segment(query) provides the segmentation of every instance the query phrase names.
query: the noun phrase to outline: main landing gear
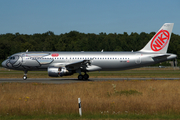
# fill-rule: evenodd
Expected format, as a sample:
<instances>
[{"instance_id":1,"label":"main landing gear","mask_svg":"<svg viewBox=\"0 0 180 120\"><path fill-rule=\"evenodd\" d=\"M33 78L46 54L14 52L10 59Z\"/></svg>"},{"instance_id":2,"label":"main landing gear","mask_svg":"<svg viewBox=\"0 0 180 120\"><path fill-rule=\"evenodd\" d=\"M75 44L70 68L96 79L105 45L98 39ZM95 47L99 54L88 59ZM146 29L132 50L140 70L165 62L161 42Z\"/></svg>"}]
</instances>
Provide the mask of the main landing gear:
<instances>
[{"instance_id":1,"label":"main landing gear","mask_svg":"<svg viewBox=\"0 0 180 120\"><path fill-rule=\"evenodd\" d=\"M23 81L24 80L28 79L27 78L27 72L29 71L24 71Z\"/></svg>"},{"instance_id":2,"label":"main landing gear","mask_svg":"<svg viewBox=\"0 0 180 120\"><path fill-rule=\"evenodd\" d=\"M82 79L87 80L88 80L89 76L89 75L85 73L83 76L81 73L78 77L79 80L84 80Z\"/></svg>"}]
</instances>

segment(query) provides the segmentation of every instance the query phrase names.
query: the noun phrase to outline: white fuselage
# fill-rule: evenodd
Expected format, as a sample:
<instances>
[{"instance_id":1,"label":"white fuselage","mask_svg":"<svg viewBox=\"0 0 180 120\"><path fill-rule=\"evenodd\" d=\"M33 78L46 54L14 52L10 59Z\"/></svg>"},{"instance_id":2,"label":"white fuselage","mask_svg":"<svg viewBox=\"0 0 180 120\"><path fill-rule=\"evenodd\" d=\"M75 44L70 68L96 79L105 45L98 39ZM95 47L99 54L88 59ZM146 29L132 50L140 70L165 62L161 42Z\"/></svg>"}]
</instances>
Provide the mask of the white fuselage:
<instances>
[{"instance_id":1,"label":"white fuselage","mask_svg":"<svg viewBox=\"0 0 180 120\"><path fill-rule=\"evenodd\" d=\"M2 66L10 69L23 70L27 69L28 71L31 70L47 70L48 67L64 67L69 64L74 63L81 61L86 60L90 61L90 63L86 69L86 71L94 71L99 70L103 71L120 70L135 68L145 66L164 61L173 59L177 57L175 54L158 54L153 53L133 52L21 52L23 53L18 53L13 55L2 63ZM164 57L158 57L156 60L156 56L162 56L164 55ZM17 59L13 59L13 56L17 57ZM55 56L52 55L54 54Z\"/></svg>"}]
</instances>

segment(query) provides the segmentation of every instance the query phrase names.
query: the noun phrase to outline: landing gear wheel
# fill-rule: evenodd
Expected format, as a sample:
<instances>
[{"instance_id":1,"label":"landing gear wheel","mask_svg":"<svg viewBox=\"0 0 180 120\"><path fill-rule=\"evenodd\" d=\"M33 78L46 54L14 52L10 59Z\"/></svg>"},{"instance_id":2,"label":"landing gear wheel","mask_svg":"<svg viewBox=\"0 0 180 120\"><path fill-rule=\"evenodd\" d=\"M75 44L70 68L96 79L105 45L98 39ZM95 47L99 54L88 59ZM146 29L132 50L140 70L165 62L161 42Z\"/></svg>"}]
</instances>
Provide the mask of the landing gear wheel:
<instances>
[{"instance_id":1,"label":"landing gear wheel","mask_svg":"<svg viewBox=\"0 0 180 120\"><path fill-rule=\"evenodd\" d=\"M27 78L27 76L23 76L23 80L26 80Z\"/></svg>"},{"instance_id":2,"label":"landing gear wheel","mask_svg":"<svg viewBox=\"0 0 180 120\"><path fill-rule=\"evenodd\" d=\"M84 76L83 78L83 75L79 75L78 78L78 80L83 80Z\"/></svg>"},{"instance_id":3,"label":"landing gear wheel","mask_svg":"<svg viewBox=\"0 0 180 120\"><path fill-rule=\"evenodd\" d=\"M84 74L84 80L88 80L89 76L88 74Z\"/></svg>"}]
</instances>

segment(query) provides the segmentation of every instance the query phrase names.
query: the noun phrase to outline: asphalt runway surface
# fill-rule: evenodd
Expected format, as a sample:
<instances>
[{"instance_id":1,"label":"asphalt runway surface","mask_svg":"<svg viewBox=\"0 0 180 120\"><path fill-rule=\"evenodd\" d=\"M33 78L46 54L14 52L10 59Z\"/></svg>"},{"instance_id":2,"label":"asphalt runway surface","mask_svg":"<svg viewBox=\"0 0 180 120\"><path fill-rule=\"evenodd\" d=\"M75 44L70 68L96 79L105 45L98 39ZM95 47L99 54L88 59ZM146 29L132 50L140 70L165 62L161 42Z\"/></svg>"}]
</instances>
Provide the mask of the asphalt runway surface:
<instances>
[{"instance_id":1,"label":"asphalt runway surface","mask_svg":"<svg viewBox=\"0 0 180 120\"><path fill-rule=\"evenodd\" d=\"M180 78L89 78L91 79L84 81L86 80L79 80L75 78L29 78L26 80L21 79L23 78L0 78L0 83L9 82L13 82L28 83L45 83L58 84L73 83L80 82L95 81L107 81L112 80L116 81L131 80L180 80Z\"/></svg>"}]
</instances>

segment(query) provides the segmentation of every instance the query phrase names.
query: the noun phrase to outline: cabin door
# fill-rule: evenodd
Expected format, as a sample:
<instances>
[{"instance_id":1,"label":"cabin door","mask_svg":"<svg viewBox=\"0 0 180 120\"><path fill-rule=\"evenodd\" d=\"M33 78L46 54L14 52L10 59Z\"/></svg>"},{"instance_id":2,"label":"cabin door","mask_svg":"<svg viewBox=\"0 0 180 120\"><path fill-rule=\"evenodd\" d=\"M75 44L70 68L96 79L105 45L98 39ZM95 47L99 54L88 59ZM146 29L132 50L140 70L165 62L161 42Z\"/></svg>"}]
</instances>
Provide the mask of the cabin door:
<instances>
[{"instance_id":1,"label":"cabin door","mask_svg":"<svg viewBox=\"0 0 180 120\"><path fill-rule=\"evenodd\" d=\"M142 54L138 53L136 55L136 64L140 64L141 62L141 55Z\"/></svg>"}]
</instances>

